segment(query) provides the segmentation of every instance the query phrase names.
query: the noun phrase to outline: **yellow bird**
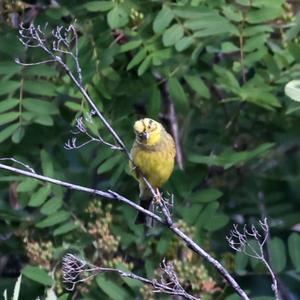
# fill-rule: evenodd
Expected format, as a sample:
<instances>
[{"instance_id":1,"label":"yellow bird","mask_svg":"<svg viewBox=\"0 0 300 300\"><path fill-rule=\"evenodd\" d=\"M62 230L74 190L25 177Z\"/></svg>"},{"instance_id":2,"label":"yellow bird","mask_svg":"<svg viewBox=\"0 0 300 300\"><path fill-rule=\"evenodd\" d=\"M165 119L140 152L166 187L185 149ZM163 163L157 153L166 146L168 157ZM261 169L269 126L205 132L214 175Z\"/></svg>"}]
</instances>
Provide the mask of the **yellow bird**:
<instances>
[{"instance_id":1,"label":"yellow bird","mask_svg":"<svg viewBox=\"0 0 300 300\"><path fill-rule=\"evenodd\" d=\"M146 209L149 209L152 201L153 196L139 173L140 171L149 182L154 189L160 188L169 178L173 171L176 150L174 141L172 137L159 122L149 118L145 118L135 122L134 127L133 126L136 137L131 150L131 155L133 163L129 163L132 174L139 183L141 206ZM146 219L144 214L139 212L135 224L146 224Z\"/></svg>"}]
</instances>

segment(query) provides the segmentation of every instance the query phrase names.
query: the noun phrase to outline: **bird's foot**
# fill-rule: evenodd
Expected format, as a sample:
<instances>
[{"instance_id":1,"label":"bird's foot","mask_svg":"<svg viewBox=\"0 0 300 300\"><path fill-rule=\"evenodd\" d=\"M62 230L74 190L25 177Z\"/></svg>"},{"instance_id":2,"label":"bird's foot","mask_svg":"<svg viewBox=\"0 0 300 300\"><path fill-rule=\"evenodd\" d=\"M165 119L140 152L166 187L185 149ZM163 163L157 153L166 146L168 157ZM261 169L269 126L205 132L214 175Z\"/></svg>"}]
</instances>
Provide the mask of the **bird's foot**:
<instances>
[{"instance_id":1,"label":"bird's foot","mask_svg":"<svg viewBox=\"0 0 300 300\"><path fill-rule=\"evenodd\" d=\"M153 200L154 204L159 204L161 202L162 198L162 196L158 188L156 188L155 191L155 197L154 195Z\"/></svg>"}]
</instances>

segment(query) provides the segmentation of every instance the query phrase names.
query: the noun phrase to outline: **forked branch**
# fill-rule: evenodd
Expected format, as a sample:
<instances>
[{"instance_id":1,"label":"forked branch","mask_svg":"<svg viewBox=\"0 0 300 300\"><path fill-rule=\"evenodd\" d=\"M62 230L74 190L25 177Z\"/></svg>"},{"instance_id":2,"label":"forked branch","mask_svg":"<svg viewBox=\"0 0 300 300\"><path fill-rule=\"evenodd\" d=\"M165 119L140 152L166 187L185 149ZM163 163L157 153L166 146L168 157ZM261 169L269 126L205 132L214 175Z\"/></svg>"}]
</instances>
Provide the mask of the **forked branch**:
<instances>
[{"instance_id":1,"label":"forked branch","mask_svg":"<svg viewBox=\"0 0 300 300\"><path fill-rule=\"evenodd\" d=\"M238 225L234 224L230 234L226 237L230 247L234 250L238 252L244 253L245 255L261 261L265 266L270 274L272 278L272 289L275 295L275 299L280 300L277 280L274 272L271 266L265 257L264 248L267 242L269 234L269 227L267 222L267 218L264 219L259 221L259 228L257 228L252 224L249 229L246 225L240 230L238 229Z\"/></svg>"},{"instance_id":2,"label":"forked branch","mask_svg":"<svg viewBox=\"0 0 300 300\"><path fill-rule=\"evenodd\" d=\"M145 284L153 287L153 292L179 296L189 300L202 300L199 298L197 298L189 294L182 286L179 281L176 273L171 263L166 263L164 260L161 265L161 269L162 273L160 279L148 279L144 277L137 275L131 272L126 272L119 269L96 266L90 263L85 260L74 255L69 253L64 256L62 260L63 282L69 285L68 290L74 290L75 286L80 282L84 282L90 278L104 273L116 273L120 276L125 278L129 278L140 281Z\"/></svg>"}]
</instances>

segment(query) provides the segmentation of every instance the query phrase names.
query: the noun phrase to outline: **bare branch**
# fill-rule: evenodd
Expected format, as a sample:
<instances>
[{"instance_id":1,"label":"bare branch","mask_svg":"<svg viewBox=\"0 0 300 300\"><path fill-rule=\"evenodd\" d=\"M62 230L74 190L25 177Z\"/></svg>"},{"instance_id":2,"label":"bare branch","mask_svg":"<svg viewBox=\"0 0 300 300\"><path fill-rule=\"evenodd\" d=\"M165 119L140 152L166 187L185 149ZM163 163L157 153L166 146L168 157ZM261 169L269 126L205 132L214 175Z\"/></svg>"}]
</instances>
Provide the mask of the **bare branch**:
<instances>
[{"instance_id":1,"label":"bare branch","mask_svg":"<svg viewBox=\"0 0 300 300\"><path fill-rule=\"evenodd\" d=\"M74 290L77 283L83 282L101 273L116 273L123 277L130 278L136 280L153 287L153 292L174 295L183 297L184 299L193 300L202 300L193 296L186 292L179 282L178 278L171 263L162 262L162 274L160 279L148 279L130 272L126 272L119 269L102 267L91 264L85 260L76 256L72 254L68 253L63 257L62 261L63 281L71 286L67 290Z\"/></svg>"},{"instance_id":2,"label":"bare branch","mask_svg":"<svg viewBox=\"0 0 300 300\"><path fill-rule=\"evenodd\" d=\"M269 227L267 222L267 218L262 219L264 220L259 220L259 224L260 230L259 230L252 224L249 229L245 224L241 231L239 231L237 223L233 225L233 230L231 230L229 236L225 236L228 242L230 247L237 252L241 252L248 256L261 261L265 266L270 274L272 278L272 289L275 295L275 299L280 300L278 286L276 276L271 266L267 260L264 253L264 247L268 239L269 233Z\"/></svg>"},{"instance_id":3,"label":"bare branch","mask_svg":"<svg viewBox=\"0 0 300 300\"><path fill-rule=\"evenodd\" d=\"M163 219L159 216L144 208L134 202L119 194L110 190L106 192L104 191L93 189L63 181L35 173L30 172L20 169L3 164L0 163L0 169L4 169L12 172L36 179L42 181L47 182L58 185L63 186L69 189L74 190L80 191L92 194L108 199L113 200L117 200L125 203L137 210L151 217L161 223L164 223Z\"/></svg>"},{"instance_id":4,"label":"bare branch","mask_svg":"<svg viewBox=\"0 0 300 300\"><path fill-rule=\"evenodd\" d=\"M83 134L86 138L87 136L88 140L78 145L77 142L77 138L73 137L66 142L64 146L65 150L70 150L79 149L93 142L97 142L101 144L103 144L107 146L111 149L113 150L124 151L121 147L117 146L105 141L99 134L96 137L89 133L88 130L85 125L85 121L91 124L93 123L92 116L93 118L93 111L91 111L84 119L83 116L77 118L76 121L76 125L75 125L78 131L72 131L73 135Z\"/></svg>"},{"instance_id":5,"label":"bare branch","mask_svg":"<svg viewBox=\"0 0 300 300\"><path fill-rule=\"evenodd\" d=\"M26 164L20 161L15 159L16 158L9 157L7 158L0 158L0 161L11 161L21 165L27 169L31 172L35 174L36 174L35 170L33 168Z\"/></svg>"}]
</instances>

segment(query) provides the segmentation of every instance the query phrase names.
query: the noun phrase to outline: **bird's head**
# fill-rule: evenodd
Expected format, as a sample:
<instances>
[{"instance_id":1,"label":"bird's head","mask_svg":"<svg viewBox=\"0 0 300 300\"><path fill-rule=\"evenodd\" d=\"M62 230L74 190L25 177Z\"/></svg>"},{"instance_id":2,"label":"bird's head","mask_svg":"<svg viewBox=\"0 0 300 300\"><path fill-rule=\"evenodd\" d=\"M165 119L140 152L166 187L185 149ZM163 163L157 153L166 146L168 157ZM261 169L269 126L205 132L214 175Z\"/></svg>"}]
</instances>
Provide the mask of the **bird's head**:
<instances>
[{"instance_id":1,"label":"bird's head","mask_svg":"<svg viewBox=\"0 0 300 300\"><path fill-rule=\"evenodd\" d=\"M143 144L148 146L152 146L156 145L159 141L161 137L161 133L163 129L163 126L159 123L152 119L148 118L144 118L135 122L134 127L134 131L136 136L136 140L138 143Z\"/></svg>"}]
</instances>

